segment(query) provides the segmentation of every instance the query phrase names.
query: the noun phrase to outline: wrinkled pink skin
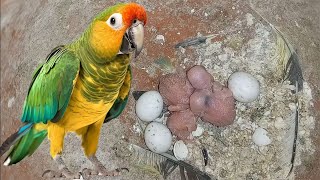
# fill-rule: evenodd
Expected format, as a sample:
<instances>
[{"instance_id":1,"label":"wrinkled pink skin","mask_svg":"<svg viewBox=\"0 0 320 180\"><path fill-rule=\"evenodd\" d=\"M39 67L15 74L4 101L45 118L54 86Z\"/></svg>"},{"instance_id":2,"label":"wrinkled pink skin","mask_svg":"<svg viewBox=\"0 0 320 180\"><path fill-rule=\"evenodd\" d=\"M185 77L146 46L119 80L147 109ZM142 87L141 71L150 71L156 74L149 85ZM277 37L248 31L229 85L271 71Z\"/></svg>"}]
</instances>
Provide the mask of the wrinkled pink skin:
<instances>
[{"instance_id":1,"label":"wrinkled pink skin","mask_svg":"<svg viewBox=\"0 0 320 180\"><path fill-rule=\"evenodd\" d=\"M204 90L196 90L190 97L190 108L193 113L197 116L203 117L203 116L207 110L208 112L209 106L205 104L211 103L212 99L213 100L211 96L213 95L211 91L206 89L202 89Z\"/></svg>"},{"instance_id":2,"label":"wrinkled pink skin","mask_svg":"<svg viewBox=\"0 0 320 180\"><path fill-rule=\"evenodd\" d=\"M233 123L236 115L235 106L235 102L231 91L218 82L215 82L211 74L207 72L203 66L198 66L198 65L191 68L187 73L183 71L179 70L178 73L165 75L161 80L160 78L159 91L163 98L165 103L168 107L168 109L171 113L167 121L167 125L171 132L180 139L185 140L189 138L192 131L196 130L196 117L200 117L205 121L217 126L226 126Z\"/></svg>"},{"instance_id":3,"label":"wrinkled pink skin","mask_svg":"<svg viewBox=\"0 0 320 180\"><path fill-rule=\"evenodd\" d=\"M183 107L188 107L189 103L189 98L192 93L193 93L194 89L191 85L186 76L185 72L180 72L178 73L165 75L164 77L160 79L159 90L159 91L163 98L164 102L166 105L171 106L172 104L172 109L176 108L173 106L180 106L175 109L184 110L180 108Z\"/></svg>"},{"instance_id":4,"label":"wrinkled pink skin","mask_svg":"<svg viewBox=\"0 0 320 180\"><path fill-rule=\"evenodd\" d=\"M175 135L180 139L185 140L190 136L191 132L196 129L196 119L192 112L189 109L189 99L194 90L194 89L188 80L185 72L181 70L178 70L178 73L165 75L164 77L160 79L159 91L163 98L164 102L168 107L168 109L171 113L167 121L167 125L171 132Z\"/></svg>"},{"instance_id":5,"label":"wrinkled pink skin","mask_svg":"<svg viewBox=\"0 0 320 180\"><path fill-rule=\"evenodd\" d=\"M189 109L189 104L180 104L176 105L170 105L168 108L168 110L172 112L173 111L182 111L188 109Z\"/></svg>"},{"instance_id":6,"label":"wrinkled pink skin","mask_svg":"<svg viewBox=\"0 0 320 180\"><path fill-rule=\"evenodd\" d=\"M187 76L192 86L197 89L210 89L211 87L211 85L214 80L214 79L210 73L208 73L204 67L199 65L196 65L189 69L187 73Z\"/></svg>"},{"instance_id":7,"label":"wrinkled pink skin","mask_svg":"<svg viewBox=\"0 0 320 180\"><path fill-rule=\"evenodd\" d=\"M223 86L218 82L215 82L211 74L207 72L203 66L198 66L198 65L191 68L187 73L188 78L193 87L197 89L190 97L190 108L193 113L198 116L202 118L202 120L206 121L214 125L219 126L224 126L232 124L235 118L236 114L235 108L235 104L232 92L227 88Z\"/></svg>"},{"instance_id":8,"label":"wrinkled pink skin","mask_svg":"<svg viewBox=\"0 0 320 180\"><path fill-rule=\"evenodd\" d=\"M188 110L171 112L170 116L168 117L167 124L168 127L173 134L177 136L178 139L185 140L189 138L191 132L196 130L197 126L196 125L196 118L192 112L188 109L186 109Z\"/></svg>"},{"instance_id":9,"label":"wrinkled pink skin","mask_svg":"<svg viewBox=\"0 0 320 180\"><path fill-rule=\"evenodd\" d=\"M216 126L225 126L229 125L233 123L236 115L235 106L235 102L232 93L229 89L224 87L218 82L214 82L214 94L212 91L205 89L201 90L197 90L191 95L190 100L190 105L191 111L200 117L205 121L210 123Z\"/></svg>"}]
</instances>

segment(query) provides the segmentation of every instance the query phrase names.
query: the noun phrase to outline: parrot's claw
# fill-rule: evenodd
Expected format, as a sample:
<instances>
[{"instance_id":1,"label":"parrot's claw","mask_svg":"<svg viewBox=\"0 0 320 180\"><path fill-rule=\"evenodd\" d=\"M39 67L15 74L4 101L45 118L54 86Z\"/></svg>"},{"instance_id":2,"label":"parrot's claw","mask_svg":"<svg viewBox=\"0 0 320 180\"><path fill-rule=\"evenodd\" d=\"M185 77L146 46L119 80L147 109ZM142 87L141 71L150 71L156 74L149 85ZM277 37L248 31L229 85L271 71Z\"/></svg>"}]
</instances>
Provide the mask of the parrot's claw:
<instances>
[{"instance_id":1,"label":"parrot's claw","mask_svg":"<svg viewBox=\"0 0 320 180\"><path fill-rule=\"evenodd\" d=\"M95 155L91 155L93 156L89 156L88 158L92 163L94 165L94 169L93 170L85 168L82 172L83 173L85 177L87 177L91 175L108 176L117 176L121 175L122 170L123 171L125 171L129 172L128 168L118 168L114 170L110 171L107 170L103 165L97 158Z\"/></svg>"},{"instance_id":2,"label":"parrot's claw","mask_svg":"<svg viewBox=\"0 0 320 180\"><path fill-rule=\"evenodd\" d=\"M65 168L60 171L46 170L42 175L42 177L47 178L64 178L79 179L83 179L82 173L74 173L70 172L67 168Z\"/></svg>"},{"instance_id":3,"label":"parrot's claw","mask_svg":"<svg viewBox=\"0 0 320 180\"><path fill-rule=\"evenodd\" d=\"M129 172L128 168L118 168L114 170L110 171L108 171L104 168L94 169L90 169L84 168L82 171L83 176L87 178L88 177L91 175L108 176L118 176L122 174L120 173L126 171Z\"/></svg>"},{"instance_id":4,"label":"parrot's claw","mask_svg":"<svg viewBox=\"0 0 320 180\"><path fill-rule=\"evenodd\" d=\"M50 170L46 170L42 175L42 177L47 178L61 178L66 177L60 172L58 172Z\"/></svg>"}]
</instances>

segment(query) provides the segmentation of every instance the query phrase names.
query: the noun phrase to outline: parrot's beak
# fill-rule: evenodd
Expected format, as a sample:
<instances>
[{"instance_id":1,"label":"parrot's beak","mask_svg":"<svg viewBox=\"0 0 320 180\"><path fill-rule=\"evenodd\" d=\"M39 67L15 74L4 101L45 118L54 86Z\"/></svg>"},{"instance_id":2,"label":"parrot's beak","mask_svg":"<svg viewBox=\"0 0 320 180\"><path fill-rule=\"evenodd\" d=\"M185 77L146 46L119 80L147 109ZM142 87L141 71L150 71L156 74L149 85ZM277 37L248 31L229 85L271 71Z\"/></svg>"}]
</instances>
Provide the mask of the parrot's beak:
<instances>
[{"instance_id":1,"label":"parrot's beak","mask_svg":"<svg viewBox=\"0 0 320 180\"><path fill-rule=\"evenodd\" d=\"M123 39L121 47L119 54L128 54L134 51L135 57L137 57L141 51L143 47L144 31L143 23L141 21L137 20L135 20L131 27L128 28Z\"/></svg>"}]
</instances>

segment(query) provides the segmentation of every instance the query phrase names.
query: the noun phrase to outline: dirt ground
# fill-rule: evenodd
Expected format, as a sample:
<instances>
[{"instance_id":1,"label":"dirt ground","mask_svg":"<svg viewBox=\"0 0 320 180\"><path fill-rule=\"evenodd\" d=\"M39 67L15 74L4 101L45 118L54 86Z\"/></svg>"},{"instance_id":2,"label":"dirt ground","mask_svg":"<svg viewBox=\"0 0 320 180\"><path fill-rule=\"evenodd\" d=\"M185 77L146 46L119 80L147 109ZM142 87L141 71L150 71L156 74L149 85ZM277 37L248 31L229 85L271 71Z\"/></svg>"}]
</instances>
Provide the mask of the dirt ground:
<instances>
[{"instance_id":1,"label":"dirt ground","mask_svg":"<svg viewBox=\"0 0 320 180\"><path fill-rule=\"evenodd\" d=\"M313 110L316 116L316 125L313 135L313 142L316 146L315 154L302 156L302 165L295 168L296 179L307 180L315 180L320 179L320 134L317 130L320 126L320 73L320 0L285 0L281 1L273 0L256 0L228 1L220 0L212 1L180 0L176 1L170 0L166 2L156 1L136 0L140 4L144 5L148 12L148 23L146 28L145 47L138 59L133 62L133 89L151 90L157 86L157 79L142 69L147 62L162 57L175 58L174 45L182 40L202 34L213 34L223 31L230 22L234 22L239 15L235 12L249 12L252 7L270 22L281 30L297 50L301 63L305 80L309 83L312 89L314 108ZM106 7L115 3L115 0L109 1L105 0L67 1L59 0L55 1L41 0L28 1L8 0L1 0L1 124L0 143L20 126L19 120L22 106L33 71L37 65L42 62L50 50L58 45L69 43L81 34L92 17ZM119 141L119 136L123 139L133 137L131 141L137 144L143 144L142 138L134 138L133 124L135 123L131 113L135 104L131 97L128 106L121 117L105 126L100 141L100 148L98 154L108 168L112 169L120 166L124 163L112 153L112 146ZM49 144L46 140L34 155L15 166L7 167L0 165L1 171L1 179L7 180L24 179L40 179L41 175L45 170L58 168L49 156ZM73 135L69 135L66 140L65 154L68 154L67 163L73 170L91 166L84 157L80 148L80 141ZM143 175L138 171L134 171L132 177L127 179L151 179L147 175ZM166 40L157 39L157 35L163 35ZM122 179L117 177L112 179Z\"/></svg>"}]
</instances>

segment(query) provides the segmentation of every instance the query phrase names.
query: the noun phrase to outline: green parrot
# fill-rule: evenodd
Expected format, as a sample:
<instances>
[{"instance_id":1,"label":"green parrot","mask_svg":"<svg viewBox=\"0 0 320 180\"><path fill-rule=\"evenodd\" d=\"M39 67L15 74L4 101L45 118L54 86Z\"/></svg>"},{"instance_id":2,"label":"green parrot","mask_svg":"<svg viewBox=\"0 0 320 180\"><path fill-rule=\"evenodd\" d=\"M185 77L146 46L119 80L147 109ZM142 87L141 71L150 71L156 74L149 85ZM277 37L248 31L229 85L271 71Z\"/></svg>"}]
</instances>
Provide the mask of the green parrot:
<instances>
[{"instance_id":1,"label":"green parrot","mask_svg":"<svg viewBox=\"0 0 320 180\"><path fill-rule=\"evenodd\" d=\"M31 155L39 146L46 136L50 141L50 154L59 166L59 171L48 170L44 173L44 177L56 177L79 178L81 173L72 173L66 166L61 157L65 135L69 132L75 132L82 137L82 145L85 154L94 166L93 170L86 169L87 174L98 174L107 176L118 174L121 169L107 171L95 155L97 149L100 131L102 124L120 115L127 103L131 82L130 59L137 56L142 50L144 34L144 26L146 22L146 10L141 6L135 3L119 4L108 8L95 17L92 22L79 39L67 45L55 48L47 57L45 62L35 70L24 104L21 121L25 123L19 130L8 138L0 147L0 155L8 154L3 165L10 165L18 163L24 158Z\"/></svg>"}]
</instances>

